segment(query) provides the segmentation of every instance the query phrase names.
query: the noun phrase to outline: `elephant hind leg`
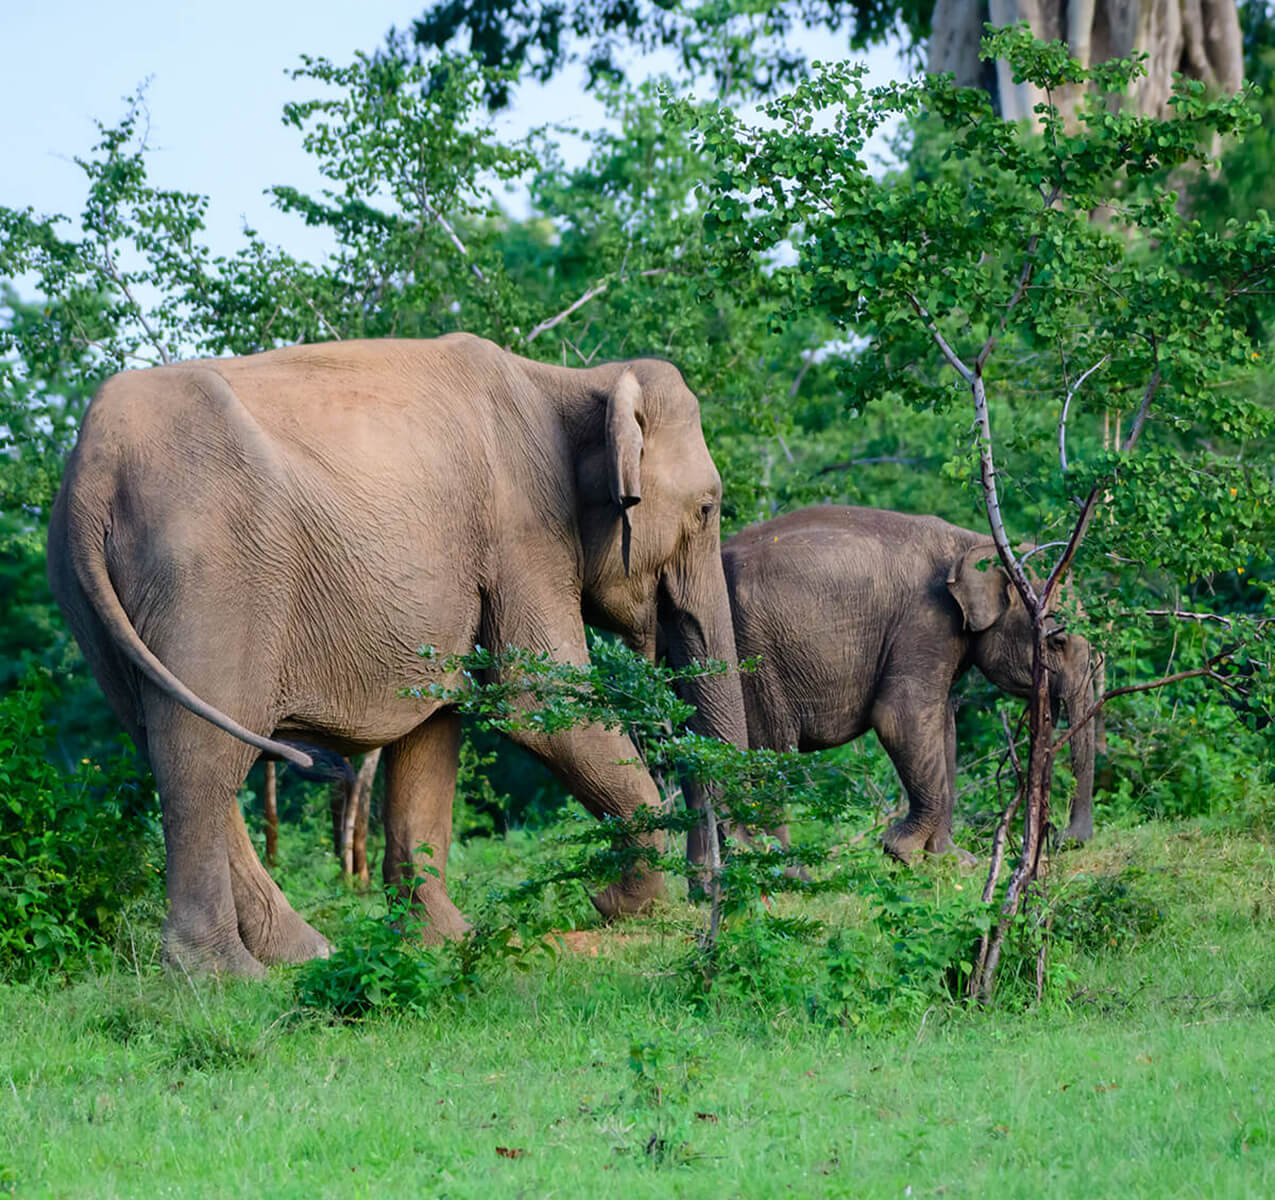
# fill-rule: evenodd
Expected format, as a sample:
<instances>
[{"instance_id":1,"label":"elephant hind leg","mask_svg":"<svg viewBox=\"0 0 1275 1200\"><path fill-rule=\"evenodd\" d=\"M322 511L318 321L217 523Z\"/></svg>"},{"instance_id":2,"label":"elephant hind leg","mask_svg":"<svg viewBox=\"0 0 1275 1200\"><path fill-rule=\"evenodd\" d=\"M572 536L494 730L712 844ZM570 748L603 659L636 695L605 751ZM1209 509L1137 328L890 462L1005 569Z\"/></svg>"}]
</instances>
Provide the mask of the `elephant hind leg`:
<instances>
[{"instance_id":1,"label":"elephant hind leg","mask_svg":"<svg viewBox=\"0 0 1275 1200\"><path fill-rule=\"evenodd\" d=\"M147 690L144 703L151 763L162 804L165 841L168 912L162 929L164 961L189 973L223 972L248 977L262 977L266 969L242 941L231 878L228 836L232 808L237 812L236 792L258 752L210 726L158 691Z\"/></svg>"},{"instance_id":2,"label":"elephant hind leg","mask_svg":"<svg viewBox=\"0 0 1275 1200\"><path fill-rule=\"evenodd\" d=\"M428 922L421 932L424 941L460 938L471 926L447 895L446 867L452 832L452 816L460 746L460 718L453 712L439 712L385 750L385 851L382 870L387 892L410 897L414 907L422 909Z\"/></svg>"},{"instance_id":3,"label":"elephant hind leg","mask_svg":"<svg viewBox=\"0 0 1275 1200\"><path fill-rule=\"evenodd\" d=\"M295 963L328 956L332 949L327 940L296 913L261 863L247 831L238 803L232 800L227 815L227 844L231 886L235 907L238 932L244 945L254 957L264 963Z\"/></svg>"},{"instance_id":4,"label":"elephant hind leg","mask_svg":"<svg viewBox=\"0 0 1275 1200\"><path fill-rule=\"evenodd\" d=\"M918 851L962 854L951 840L954 793L955 728L953 711L947 701L918 707L879 705L872 724L896 769L910 802L907 814L887 830L882 839L883 849L902 861L909 862Z\"/></svg>"}]
</instances>

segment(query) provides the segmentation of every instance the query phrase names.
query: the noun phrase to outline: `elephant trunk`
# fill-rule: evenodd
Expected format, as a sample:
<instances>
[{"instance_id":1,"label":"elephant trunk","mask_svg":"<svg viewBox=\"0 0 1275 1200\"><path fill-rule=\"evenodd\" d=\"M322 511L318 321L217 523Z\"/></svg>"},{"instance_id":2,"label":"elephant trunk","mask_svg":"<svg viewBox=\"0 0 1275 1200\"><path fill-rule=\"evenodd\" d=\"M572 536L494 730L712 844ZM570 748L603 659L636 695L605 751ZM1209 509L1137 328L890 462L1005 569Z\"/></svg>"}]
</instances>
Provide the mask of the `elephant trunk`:
<instances>
[{"instance_id":1,"label":"elephant trunk","mask_svg":"<svg viewBox=\"0 0 1275 1200\"><path fill-rule=\"evenodd\" d=\"M719 555L713 554L713 563L700 574L697 585L685 576L669 575L662 588L661 640L669 664L677 668L710 661L727 663L733 669L723 674L708 674L683 680L678 693L697 710L688 723L691 730L746 749L748 744L743 695L738 671L731 612ZM688 810L702 812L715 798L715 789L689 776L682 783ZM709 860L707 826L702 822L689 830L687 852L691 862L702 864ZM702 603L691 602L698 591Z\"/></svg>"},{"instance_id":2,"label":"elephant trunk","mask_svg":"<svg viewBox=\"0 0 1275 1200\"><path fill-rule=\"evenodd\" d=\"M706 662L726 663L732 668L729 672L708 674L686 679L680 690L684 699L695 706L696 713L689 723L691 730L747 749L748 740L742 689L738 672L732 620L724 576L718 559L715 573L708 569L709 578L691 582L671 576L664 583L660 618L662 641L670 665L678 668Z\"/></svg>"},{"instance_id":3,"label":"elephant trunk","mask_svg":"<svg viewBox=\"0 0 1275 1200\"><path fill-rule=\"evenodd\" d=\"M1096 736L1095 719L1088 720L1070 739L1071 767L1076 782L1069 824L1063 835L1064 840L1088 841L1093 835L1092 808ZM1094 682L1088 668L1088 655L1082 663L1070 667L1056 676L1058 695L1066 709L1069 724L1082 720L1094 704Z\"/></svg>"}]
</instances>

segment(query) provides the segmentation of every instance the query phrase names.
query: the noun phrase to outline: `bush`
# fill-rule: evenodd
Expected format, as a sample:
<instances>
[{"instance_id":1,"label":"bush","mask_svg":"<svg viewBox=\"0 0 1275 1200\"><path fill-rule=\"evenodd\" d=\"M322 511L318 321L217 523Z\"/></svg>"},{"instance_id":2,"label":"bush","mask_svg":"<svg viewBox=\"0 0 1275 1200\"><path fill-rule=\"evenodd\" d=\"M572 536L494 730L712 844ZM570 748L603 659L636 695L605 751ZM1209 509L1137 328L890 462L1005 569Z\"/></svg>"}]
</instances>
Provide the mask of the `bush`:
<instances>
[{"instance_id":1,"label":"bush","mask_svg":"<svg viewBox=\"0 0 1275 1200\"><path fill-rule=\"evenodd\" d=\"M0 977L26 977L64 967L111 941L124 906L143 893L158 888L162 856L149 777L139 772L131 755L122 750L99 764L84 758L70 775L62 772L49 760L51 733L44 722L58 692L47 672L32 668L17 689L0 698Z\"/></svg>"},{"instance_id":2,"label":"bush","mask_svg":"<svg viewBox=\"0 0 1275 1200\"><path fill-rule=\"evenodd\" d=\"M297 980L297 997L301 1007L329 1012L344 1020L356 1020L377 1013L406 1012L421 1016L448 999L465 999L478 991L486 973L507 965L523 970L535 956L553 952L540 940L522 944L512 924L480 922L464 940L430 948L420 944L421 922L405 897L391 901L386 918L352 917L347 932L329 958L312 960L302 967Z\"/></svg>"}]
</instances>

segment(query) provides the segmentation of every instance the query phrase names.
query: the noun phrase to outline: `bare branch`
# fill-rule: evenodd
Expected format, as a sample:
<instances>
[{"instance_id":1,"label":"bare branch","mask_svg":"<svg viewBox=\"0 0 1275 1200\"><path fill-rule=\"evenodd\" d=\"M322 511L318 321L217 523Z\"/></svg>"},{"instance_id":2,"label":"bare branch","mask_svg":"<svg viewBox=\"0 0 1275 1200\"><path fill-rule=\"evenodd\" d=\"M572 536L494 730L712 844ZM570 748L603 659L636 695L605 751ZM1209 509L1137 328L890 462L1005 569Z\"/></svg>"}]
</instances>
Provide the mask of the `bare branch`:
<instances>
[{"instance_id":1,"label":"bare branch","mask_svg":"<svg viewBox=\"0 0 1275 1200\"><path fill-rule=\"evenodd\" d=\"M556 315L545 320L536 325L524 338L524 343L529 343L541 334L555 327L589 301L596 296L606 291L610 281L604 279L581 295L578 299Z\"/></svg>"},{"instance_id":2,"label":"bare branch","mask_svg":"<svg viewBox=\"0 0 1275 1200\"><path fill-rule=\"evenodd\" d=\"M1002 711L1000 715L1006 739L1007 753L1018 780L1013 797L1003 812L994 835L992 852L988 875L982 895L983 904L992 902L1002 865L1009 827L1021 803L1024 792L1022 785L1022 766L1007 715Z\"/></svg>"},{"instance_id":3,"label":"bare branch","mask_svg":"<svg viewBox=\"0 0 1275 1200\"><path fill-rule=\"evenodd\" d=\"M981 369L986 354L981 354L975 369L971 370L950 347L925 308L912 293L908 291L907 298L947 360L970 386L973 394L979 441L980 469L985 504L993 538L1002 562L1030 610L1034 612L1040 607L1035 591L1012 551L1000 508L992 446L990 419ZM983 351L988 352L995 339L990 338ZM1017 303L1018 292L1012 303Z\"/></svg>"},{"instance_id":4,"label":"bare branch","mask_svg":"<svg viewBox=\"0 0 1275 1200\"><path fill-rule=\"evenodd\" d=\"M461 255L470 260L469 251L445 216L426 200L423 194L419 198L423 209L429 216L441 226ZM480 282L486 284L488 280L481 268L471 260L469 264L473 274Z\"/></svg>"},{"instance_id":5,"label":"bare branch","mask_svg":"<svg viewBox=\"0 0 1275 1200\"><path fill-rule=\"evenodd\" d=\"M173 360L162 342L147 320L144 310L134 297L124 277L116 268L108 252L104 250L101 264L104 271L112 281L116 284L135 311L138 319L148 339L157 351L163 364L171 364Z\"/></svg>"},{"instance_id":6,"label":"bare branch","mask_svg":"<svg viewBox=\"0 0 1275 1200\"><path fill-rule=\"evenodd\" d=\"M1178 682L1194 678L1209 678L1232 687L1228 680L1214 670L1214 666L1219 660L1215 658L1203 667L1175 673L1144 683L1128 685L1105 692L1084 714L1079 720L1069 722L1069 729L1053 743L1052 750L1055 753L1068 744L1076 733L1094 718L1108 701L1122 695L1153 690Z\"/></svg>"},{"instance_id":7,"label":"bare branch","mask_svg":"<svg viewBox=\"0 0 1275 1200\"><path fill-rule=\"evenodd\" d=\"M1063 554L1055 565L1043 589L1041 598L1042 604L1047 605L1050 597L1070 567L1092 516L1103 487L1096 486L1091 489L1084 502ZM1129 453L1135 445L1144 425L1153 399L1162 381L1161 370L1157 361L1144 393L1140 406L1128 436L1120 448L1121 453ZM1154 336L1152 340L1153 351L1157 349Z\"/></svg>"},{"instance_id":8,"label":"bare branch","mask_svg":"<svg viewBox=\"0 0 1275 1200\"><path fill-rule=\"evenodd\" d=\"M1058 441L1060 464L1061 470L1065 473L1068 469L1068 463L1066 449L1066 425L1070 405L1076 393L1085 380L1109 360L1110 354L1104 354L1102 358L1087 369L1070 387L1065 398L1060 417L1058 432Z\"/></svg>"},{"instance_id":9,"label":"bare branch","mask_svg":"<svg viewBox=\"0 0 1275 1200\"><path fill-rule=\"evenodd\" d=\"M1128 453L1134 448L1144 425L1153 399L1158 390L1162 380L1160 369L1157 362L1144 394L1137 413L1130 428L1129 434L1121 448L1121 453Z\"/></svg>"},{"instance_id":10,"label":"bare branch","mask_svg":"<svg viewBox=\"0 0 1275 1200\"><path fill-rule=\"evenodd\" d=\"M524 343L529 343L542 333L552 329L570 316L590 300L606 291L610 284L617 277L613 275L600 280L566 308L560 312L536 325L524 338ZM648 278L669 273L673 268L654 268L637 272L635 278ZM623 263L618 278L622 280L630 277L623 273Z\"/></svg>"},{"instance_id":11,"label":"bare branch","mask_svg":"<svg viewBox=\"0 0 1275 1200\"><path fill-rule=\"evenodd\" d=\"M815 357L812 351L803 355L803 362L790 387L788 395L790 399L795 399L799 390L801 384L805 376L815 363Z\"/></svg>"},{"instance_id":12,"label":"bare branch","mask_svg":"<svg viewBox=\"0 0 1275 1200\"><path fill-rule=\"evenodd\" d=\"M1043 602L1037 595L1010 545L1000 508L992 446L990 419L982 375L980 371L973 376L971 385L974 399L976 424L978 428L980 471L985 503L992 535L1002 562L1032 615L1041 609Z\"/></svg>"},{"instance_id":13,"label":"bare branch","mask_svg":"<svg viewBox=\"0 0 1275 1200\"><path fill-rule=\"evenodd\" d=\"M1202 623L1215 622L1229 630L1235 625L1235 618L1212 613L1170 609L1159 610L1142 610L1141 614L1150 617L1169 617L1177 619L1194 621ZM1259 630L1270 624L1275 622L1275 617L1268 618L1248 618L1243 622Z\"/></svg>"},{"instance_id":14,"label":"bare branch","mask_svg":"<svg viewBox=\"0 0 1275 1200\"><path fill-rule=\"evenodd\" d=\"M325 317L309 297L305 295L290 276L285 276L286 282L303 302L309 307L320 324L333 340L338 341L342 340L341 336Z\"/></svg>"},{"instance_id":15,"label":"bare branch","mask_svg":"<svg viewBox=\"0 0 1275 1200\"><path fill-rule=\"evenodd\" d=\"M954 352L943 337L930 315L913 294L909 291L906 296L916 312L929 331L936 344L948 361L958 372L967 383L973 383L973 373Z\"/></svg>"},{"instance_id":16,"label":"bare branch","mask_svg":"<svg viewBox=\"0 0 1275 1200\"><path fill-rule=\"evenodd\" d=\"M1068 544L1063 541L1055 541L1038 545L1023 554L1021 561L1025 563L1033 556L1048 549L1065 546Z\"/></svg>"}]
</instances>

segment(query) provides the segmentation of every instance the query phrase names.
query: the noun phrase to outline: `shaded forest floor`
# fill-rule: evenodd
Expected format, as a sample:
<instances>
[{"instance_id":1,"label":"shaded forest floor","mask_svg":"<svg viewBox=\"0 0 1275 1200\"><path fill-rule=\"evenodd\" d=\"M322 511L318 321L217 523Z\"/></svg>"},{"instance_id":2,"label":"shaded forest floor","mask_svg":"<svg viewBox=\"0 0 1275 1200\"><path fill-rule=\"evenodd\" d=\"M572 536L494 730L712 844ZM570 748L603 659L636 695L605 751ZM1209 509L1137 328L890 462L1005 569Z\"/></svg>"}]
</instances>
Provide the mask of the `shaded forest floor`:
<instances>
[{"instance_id":1,"label":"shaded forest floor","mask_svg":"<svg viewBox=\"0 0 1275 1200\"><path fill-rule=\"evenodd\" d=\"M174 977L155 966L157 913L139 911L113 959L68 984L0 988L0 1191L19 1195L572 1196L1263 1196L1275 1194L1275 861L1270 838L1195 822L1105 830L1094 845L1056 860L1055 888L1079 888L1069 940L1058 945L1045 1001L1035 1006L1013 991L990 1013L936 1001L911 1012L882 1004L880 1021L832 1013L804 1000L800 956L770 963L785 985L753 990L736 975L698 998L685 966L696 914L682 905L617 931L572 933L525 972L497 974L477 993L446 998L428 1016L384 1016L346 1025L298 1007L294 970L276 969L264 985ZM508 867L519 841L472 843L460 852L471 894ZM333 887L310 893L306 912L339 938L344 914L371 901L343 899ZM862 919L853 900L785 901L775 910L811 912L829 925ZM317 826L301 839L292 872L319 846Z\"/></svg>"}]
</instances>

